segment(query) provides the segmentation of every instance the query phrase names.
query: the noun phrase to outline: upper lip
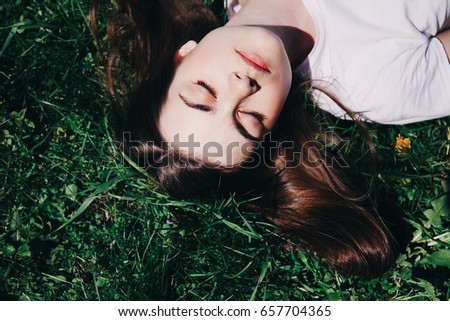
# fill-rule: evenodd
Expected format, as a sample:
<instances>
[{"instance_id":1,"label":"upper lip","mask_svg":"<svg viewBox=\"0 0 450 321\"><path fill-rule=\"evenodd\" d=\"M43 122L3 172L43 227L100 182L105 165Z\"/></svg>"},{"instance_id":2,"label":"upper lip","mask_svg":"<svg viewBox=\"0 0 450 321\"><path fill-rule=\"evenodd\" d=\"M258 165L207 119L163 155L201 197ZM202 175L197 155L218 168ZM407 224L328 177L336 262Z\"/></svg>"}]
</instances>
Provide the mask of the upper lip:
<instances>
[{"instance_id":1,"label":"upper lip","mask_svg":"<svg viewBox=\"0 0 450 321\"><path fill-rule=\"evenodd\" d=\"M252 67L258 71L262 71L268 73L270 73L270 71L264 60L258 55L254 54L247 53L242 51L237 50L235 51L239 54L246 64Z\"/></svg>"}]
</instances>

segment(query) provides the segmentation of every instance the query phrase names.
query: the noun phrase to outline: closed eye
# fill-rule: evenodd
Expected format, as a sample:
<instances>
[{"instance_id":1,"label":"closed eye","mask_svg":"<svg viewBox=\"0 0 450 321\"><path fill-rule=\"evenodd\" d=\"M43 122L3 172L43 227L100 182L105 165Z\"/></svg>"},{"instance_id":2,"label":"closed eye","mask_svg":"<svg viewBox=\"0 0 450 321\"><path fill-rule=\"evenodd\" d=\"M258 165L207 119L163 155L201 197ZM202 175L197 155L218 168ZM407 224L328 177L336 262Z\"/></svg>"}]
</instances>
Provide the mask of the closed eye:
<instances>
[{"instance_id":1,"label":"closed eye","mask_svg":"<svg viewBox=\"0 0 450 321\"><path fill-rule=\"evenodd\" d=\"M195 109L207 112L212 112L213 110L214 109L210 106L195 103L180 94L179 95L179 96L181 99L187 106L192 108Z\"/></svg>"},{"instance_id":2,"label":"closed eye","mask_svg":"<svg viewBox=\"0 0 450 321\"><path fill-rule=\"evenodd\" d=\"M263 115L258 113L250 113L251 117L252 116L257 120L258 120L259 123L263 123L264 119L265 119Z\"/></svg>"},{"instance_id":3,"label":"closed eye","mask_svg":"<svg viewBox=\"0 0 450 321\"><path fill-rule=\"evenodd\" d=\"M199 80L196 84L204 88L216 99L217 99L217 94L215 89L210 85L207 82Z\"/></svg>"},{"instance_id":4,"label":"closed eye","mask_svg":"<svg viewBox=\"0 0 450 321\"><path fill-rule=\"evenodd\" d=\"M266 118L265 116L259 113L255 112L250 112L240 111L241 113L249 115L256 119L259 123L263 124L263 123Z\"/></svg>"}]
</instances>

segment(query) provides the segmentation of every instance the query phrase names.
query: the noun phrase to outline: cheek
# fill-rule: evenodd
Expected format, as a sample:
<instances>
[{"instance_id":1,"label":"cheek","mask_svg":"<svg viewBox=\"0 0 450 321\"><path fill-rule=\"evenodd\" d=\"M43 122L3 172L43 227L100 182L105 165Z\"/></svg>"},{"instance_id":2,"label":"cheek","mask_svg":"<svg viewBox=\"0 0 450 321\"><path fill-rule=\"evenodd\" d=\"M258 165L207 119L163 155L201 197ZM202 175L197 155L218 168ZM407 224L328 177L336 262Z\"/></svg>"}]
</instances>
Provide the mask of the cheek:
<instances>
[{"instance_id":1,"label":"cheek","mask_svg":"<svg viewBox=\"0 0 450 321\"><path fill-rule=\"evenodd\" d=\"M266 92L260 103L260 106L264 106L264 110L260 110L267 116L266 126L268 129L272 129L276 122L280 113L283 108L285 102L290 88L289 86L275 86L271 88L271 90Z\"/></svg>"}]
</instances>

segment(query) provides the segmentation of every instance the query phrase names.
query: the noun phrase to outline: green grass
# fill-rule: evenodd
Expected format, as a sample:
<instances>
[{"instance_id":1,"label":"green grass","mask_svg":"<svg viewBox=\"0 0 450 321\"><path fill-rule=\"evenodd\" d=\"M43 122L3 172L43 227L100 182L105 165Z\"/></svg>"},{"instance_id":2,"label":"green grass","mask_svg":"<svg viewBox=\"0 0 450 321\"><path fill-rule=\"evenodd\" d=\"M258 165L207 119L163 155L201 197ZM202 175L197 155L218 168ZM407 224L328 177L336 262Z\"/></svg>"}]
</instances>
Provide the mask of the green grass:
<instances>
[{"instance_id":1,"label":"green grass","mask_svg":"<svg viewBox=\"0 0 450 321\"><path fill-rule=\"evenodd\" d=\"M179 201L157 191L152 180L127 164L115 148L111 133L108 105L100 87L91 52L92 38L86 26L87 0L35 1L22 0L0 3L1 26L0 31L0 218L0 293L7 299L36 300L376 300L448 300L450 296L450 247L449 172L450 120L443 119L405 126L369 126L379 153L381 171L378 178L396 198L414 232L414 239L393 269L380 278L369 280L345 277L328 270L325 266L301 253L284 249L271 227L258 214L246 211L232 197L205 204L197 200ZM402 156L393 147L398 133L411 139L413 147ZM352 126L345 134L350 137L354 148L368 153Z\"/></svg>"}]
</instances>

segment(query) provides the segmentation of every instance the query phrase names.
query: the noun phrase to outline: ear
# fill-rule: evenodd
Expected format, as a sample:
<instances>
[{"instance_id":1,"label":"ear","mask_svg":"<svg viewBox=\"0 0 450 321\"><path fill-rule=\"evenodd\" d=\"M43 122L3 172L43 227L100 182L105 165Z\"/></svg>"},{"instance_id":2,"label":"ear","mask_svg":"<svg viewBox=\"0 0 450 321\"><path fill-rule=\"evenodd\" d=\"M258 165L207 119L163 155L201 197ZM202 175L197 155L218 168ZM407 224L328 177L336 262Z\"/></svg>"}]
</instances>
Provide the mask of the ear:
<instances>
[{"instance_id":1,"label":"ear","mask_svg":"<svg viewBox=\"0 0 450 321\"><path fill-rule=\"evenodd\" d=\"M178 62L181 60L190 52L197 46L197 42L191 40L182 45L181 48L177 51L176 56L176 61Z\"/></svg>"}]
</instances>

